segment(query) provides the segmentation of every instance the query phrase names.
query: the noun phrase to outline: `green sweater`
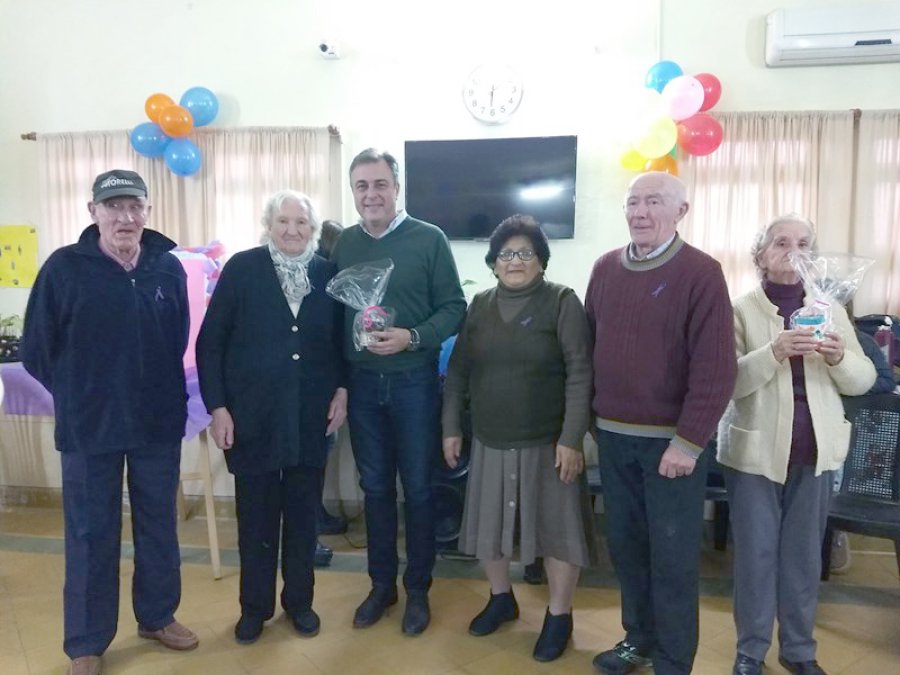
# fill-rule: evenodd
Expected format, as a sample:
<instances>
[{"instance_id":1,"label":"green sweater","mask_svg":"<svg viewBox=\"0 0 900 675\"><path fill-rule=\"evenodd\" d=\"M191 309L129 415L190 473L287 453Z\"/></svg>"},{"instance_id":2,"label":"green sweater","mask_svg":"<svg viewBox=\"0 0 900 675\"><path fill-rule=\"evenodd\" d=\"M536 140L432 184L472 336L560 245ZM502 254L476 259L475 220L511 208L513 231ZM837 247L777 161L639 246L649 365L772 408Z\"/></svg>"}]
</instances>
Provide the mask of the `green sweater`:
<instances>
[{"instance_id":1,"label":"green sweater","mask_svg":"<svg viewBox=\"0 0 900 675\"><path fill-rule=\"evenodd\" d=\"M378 239L373 238L358 225L347 228L341 235L330 257L340 271L358 264L389 258L395 265L380 305L396 310L395 327L417 329L420 339L420 348L414 352L407 351L388 356L378 356L366 350L356 352L352 338L352 326L357 309L345 307L345 344L346 356L351 365L379 372L397 372L436 362L442 341L458 331L466 310L466 302L461 288L457 270L446 236L436 227L408 216L396 229Z\"/></svg>"},{"instance_id":2,"label":"green sweater","mask_svg":"<svg viewBox=\"0 0 900 675\"><path fill-rule=\"evenodd\" d=\"M473 432L486 445L501 449L531 447L551 443L559 443L580 450L590 423L591 374L589 333L584 309L572 289L540 279L525 289L513 290L500 286L476 295L451 357L444 393L443 437L461 436L461 415L467 399L471 408Z\"/></svg>"}]
</instances>

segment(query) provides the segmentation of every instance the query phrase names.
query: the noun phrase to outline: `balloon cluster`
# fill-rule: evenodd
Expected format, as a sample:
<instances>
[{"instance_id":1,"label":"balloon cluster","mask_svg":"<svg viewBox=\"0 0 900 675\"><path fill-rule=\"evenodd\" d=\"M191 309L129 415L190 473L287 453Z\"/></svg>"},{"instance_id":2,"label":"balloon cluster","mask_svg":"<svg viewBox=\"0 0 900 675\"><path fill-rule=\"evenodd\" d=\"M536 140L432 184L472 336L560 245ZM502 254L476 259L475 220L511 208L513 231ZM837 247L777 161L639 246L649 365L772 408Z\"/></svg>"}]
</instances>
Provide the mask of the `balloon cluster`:
<instances>
[{"instance_id":1,"label":"balloon cluster","mask_svg":"<svg viewBox=\"0 0 900 675\"><path fill-rule=\"evenodd\" d=\"M178 105L167 94L155 93L149 96L145 103L145 113L151 121L137 125L132 131L130 137L132 147L138 154L150 158L164 157L167 167L178 176L190 176L199 171L202 161L201 151L188 137L194 127L205 126L214 120L218 113L220 103L213 92L203 87L192 87L183 94Z\"/></svg>"},{"instance_id":2,"label":"balloon cluster","mask_svg":"<svg viewBox=\"0 0 900 675\"><path fill-rule=\"evenodd\" d=\"M679 148L686 153L699 156L711 154L722 142L722 128L719 122L706 112L717 103L721 95L721 82L709 72L687 77L679 65L671 61L659 61L647 71L639 114L634 117L634 131L630 134L629 147L620 155L620 163L624 168L634 171L663 171L674 175L678 175L677 152Z\"/></svg>"}]
</instances>

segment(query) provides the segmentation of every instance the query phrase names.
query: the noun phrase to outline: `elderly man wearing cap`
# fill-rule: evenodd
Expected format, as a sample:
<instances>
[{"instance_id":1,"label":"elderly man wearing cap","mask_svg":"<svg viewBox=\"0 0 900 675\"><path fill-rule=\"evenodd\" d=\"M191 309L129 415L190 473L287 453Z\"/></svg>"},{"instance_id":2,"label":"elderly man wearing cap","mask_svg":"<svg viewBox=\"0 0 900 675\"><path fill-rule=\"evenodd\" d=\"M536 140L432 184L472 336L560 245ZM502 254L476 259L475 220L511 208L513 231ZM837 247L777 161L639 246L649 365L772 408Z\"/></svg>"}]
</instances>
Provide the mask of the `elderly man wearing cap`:
<instances>
[{"instance_id":1,"label":"elderly man wearing cap","mask_svg":"<svg viewBox=\"0 0 900 675\"><path fill-rule=\"evenodd\" d=\"M100 672L100 658L113 639L117 629L123 469L127 463L134 546L133 604L140 637L156 640L172 649L185 650L198 646L198 636L174 620L181 590L175 499L180 467L180 447L186 419L186 394L182 359L187 343L189 318L184 271L178 260L168 252L176 245L160 233L144 228L150 213L146 184L137 173L115 169L97 176L88 209L95 222L82 232L78 243L57 249L41 268L28 302L21 351L25 368L53 394L56 416L55 441L61 456L65 527L64 650L71 660L69 675L94 675Z\"/></svg>"}]
</instances>

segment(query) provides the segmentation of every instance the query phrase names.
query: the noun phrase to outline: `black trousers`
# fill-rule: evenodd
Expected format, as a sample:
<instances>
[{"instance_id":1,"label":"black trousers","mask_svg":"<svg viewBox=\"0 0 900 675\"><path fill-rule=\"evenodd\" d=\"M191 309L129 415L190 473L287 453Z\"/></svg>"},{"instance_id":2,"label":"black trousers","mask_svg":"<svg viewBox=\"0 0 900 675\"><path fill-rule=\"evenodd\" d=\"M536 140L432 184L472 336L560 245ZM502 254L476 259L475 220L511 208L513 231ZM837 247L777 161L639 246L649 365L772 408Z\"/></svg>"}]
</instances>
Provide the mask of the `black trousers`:
<instances>
[{"instance_id":1,"label":"black trousers","mask_svg":"<svg viewBox=\"0 0 900 675\"><path fill-rule=\"evenodd\" d=\"M311 608L313 599L314 573L314 558L317 535L317 508L321 502L324 479L324 468L295 466L263 474L235 476L236 508L238 523L238 541L241 566L240 579L240 601L242 614L270 619L274 614L277 571L279 556L279 537L281 541L281 567L284 584L280 604L289 615Z\"/></svg>"},{"instance_id":2,"label":"black trousers","mask_svg":"<svg viewBox=\"0 0 900 675\"><path fill-rule=\"evenodd\" d=\"M622 622L629 642L652 653L656 675L685 675L690 674L697 648L699 617L699 552L702 534L702 519L707 467L706 452L702 454L692 474L674 479L663 477L658 472L659 462L670 441L666 439L638 437L600 431L597 436L606 514L606 527L609 550L620 585L622 598Z\"/></svg>"}]
</instances>

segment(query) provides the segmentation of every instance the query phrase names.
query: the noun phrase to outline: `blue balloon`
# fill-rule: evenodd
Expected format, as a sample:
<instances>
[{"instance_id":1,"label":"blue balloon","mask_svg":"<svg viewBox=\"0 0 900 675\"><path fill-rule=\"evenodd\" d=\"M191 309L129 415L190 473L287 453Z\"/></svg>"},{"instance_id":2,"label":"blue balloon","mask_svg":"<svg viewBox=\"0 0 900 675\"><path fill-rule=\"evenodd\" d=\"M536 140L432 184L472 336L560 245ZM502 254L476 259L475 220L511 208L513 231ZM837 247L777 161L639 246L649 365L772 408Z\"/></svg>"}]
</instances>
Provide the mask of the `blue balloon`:
<instances>
[{"instance_id":1,"label":"blue balloon","mask_svg":"<svg viewBox=\"0 0 900 675\"><path fill-rule=\"evenodd\" d=\"M648 71L645 77L645 86L661 92L667 83L674 78L683 75L683 70L677 63L664 60L653 65Z\"/></svg>"},{"instance_id":2,"label":"blue balloon","mask_svg":"<svg viewBox=\"0 0 900 675\"><path fill-rule=\"evenodd\" d=\"M202 155L200 149L190 140L183 138L178 138L172 140L165 149L165 160L166 164L173 173L180 176L190 176L196 173L200 169L202 162Z\"/></svg>"},{"instance_id":3,"label":"blue balloon","mask_svg":"<svg viewBox=\"0 0 900 675\"><path fill-rule=\"evenodd\" d=\"M159 125L151 122L147 122L138 125L132 131L130 135L130 141L133 148L137 153L145 157L154 158L161 157L171 139L162 130Z\"/></svg>"},{"instance_id":4,"label":"blue balloon","mask_svg":"<svg viewBox=\"0 0 900 675\"><path fill-rule=\"evenodd\" d=\"M205 126L214 120L218 113L219 107L219 103L217 98L213 92L207 88L198 86L188 89L183 95L180 100L180 105L185 108L191 113L195 127Z\"/></svg>"}]
</instances>

